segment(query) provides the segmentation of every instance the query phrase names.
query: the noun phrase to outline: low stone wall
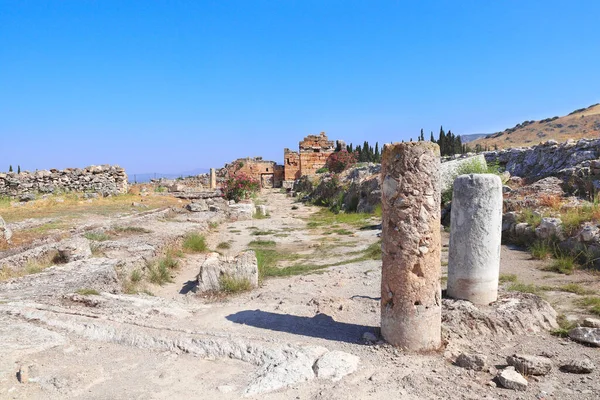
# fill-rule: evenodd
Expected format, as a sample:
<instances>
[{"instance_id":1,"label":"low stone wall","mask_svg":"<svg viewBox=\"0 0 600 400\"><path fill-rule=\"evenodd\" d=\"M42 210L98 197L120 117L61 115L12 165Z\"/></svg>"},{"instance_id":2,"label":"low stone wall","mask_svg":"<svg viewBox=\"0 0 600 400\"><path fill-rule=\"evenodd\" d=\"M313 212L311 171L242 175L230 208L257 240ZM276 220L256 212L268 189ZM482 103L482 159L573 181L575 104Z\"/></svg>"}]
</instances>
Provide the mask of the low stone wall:
<instances>
[{"instance_id":1,"label":"low stone wall","mask_svg":"<svg viewBox=\"0 0 600 400\"><path fill-rule=\"evenodd\" d=\"M100 166L90 166L82 169L78 168L69 168L62 170L40 170L35 172L7 173L0 173L0 196L9 196L14 197L39 193L74 192L93 192L105 195L124 193L128 192L128 179L124 169L117 166L104 165Z\"/></svg>"}]
</instances>

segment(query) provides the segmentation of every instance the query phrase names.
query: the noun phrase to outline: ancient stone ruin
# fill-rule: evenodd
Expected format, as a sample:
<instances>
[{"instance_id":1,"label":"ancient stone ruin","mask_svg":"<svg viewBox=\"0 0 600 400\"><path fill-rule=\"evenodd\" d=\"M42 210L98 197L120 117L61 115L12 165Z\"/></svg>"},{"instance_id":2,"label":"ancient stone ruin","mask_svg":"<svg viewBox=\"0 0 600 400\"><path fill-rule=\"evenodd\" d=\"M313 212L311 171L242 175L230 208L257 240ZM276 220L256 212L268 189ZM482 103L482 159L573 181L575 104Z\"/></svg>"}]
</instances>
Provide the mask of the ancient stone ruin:
<instances>
[{"instance_id":1,"label":"ancient stone ruin","mask_svg":"<svg viewBox=\"0 0 600 400\"><path fill-rule=\"evenodd\" d=\"M413 351L434 350L441 346L441 295L440 278L441 274L440 253L440 191L439 170L440 166L439 147L432 142L411 142L385 145L383 152L381 173L382 179L382 207L383 211L382 236L381 321L381 332L384 339L393 345Z\"/></svg>"},{"instance_id":2,"label":"ancient stone ruin","mask_svg":"<svg viewBox=\"0 0 600 400\"><path fill-rule=\"evenodd\" d=\"M472 174L458 176L454 182L451 216L451 231L449 248L448 271L448 296L458 299L468 300L475 304L487 304L497 300L500 259L502 223L502 181L497 175L489 174Z\"/></svg>"},{"instance_id":3,"label":"ancient stone ruin","mask_svg":"<svg viewBox=\"0 0 600 400\"><path fill-rule=\"evenodd\" d=\"M100 166L91 166L84 168L69 168L62 170L53 169L30 172L26 171L19 173L0 173L0 196L9 196L14 197L26 195L34 195L38 193L79 192L92 192L104 195L111 195L128 192L128 179L124 169L118 166L102 165Z\"/></svg>"}]
</instances>

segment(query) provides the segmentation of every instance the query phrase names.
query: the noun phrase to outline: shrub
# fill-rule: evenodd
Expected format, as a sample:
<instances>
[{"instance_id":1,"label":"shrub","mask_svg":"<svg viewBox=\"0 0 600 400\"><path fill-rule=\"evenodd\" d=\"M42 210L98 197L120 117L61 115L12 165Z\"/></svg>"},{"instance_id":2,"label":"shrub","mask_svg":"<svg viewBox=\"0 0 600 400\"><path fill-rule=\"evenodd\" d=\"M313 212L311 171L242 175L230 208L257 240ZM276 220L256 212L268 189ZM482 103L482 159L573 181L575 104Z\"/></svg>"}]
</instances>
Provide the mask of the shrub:
<instances>
[{"instance_id":1,"label":"shrub","mask_svg":"<svg viewBox=\"0 0 600 400\"><path fill-rule=\"evenodd\" d=\"M552 264L543 270L555 272L568 275L572 274L576 266L575 261L575 257L567 255L562 255L552 262Z\"/></svg>"},{"instance_id":2,"label":"shrub","mask_svg":"<svg viewBox=\"0 0 600 400\"><path fill-rule=\"evenodd\" d=\"M186 236L184 240L183 245L184 250L191 252L205 252L207 249L207 247L204 236L197 233L191 233Z\"/></svg>"},{"instance_id":3,"label":"shrub","mask_svg":"<svg viewBox=\"0 0 600 400\"><path fill-rule=\"evenodd\" d=\"M252 288L251 282L246 278L236 278L225 274L219 277L219 281L221 289L224 293L232 294L241 292L248 291Z\"/></svg>"},{"instance_id":4,"label":"shrub","mask_svg":"<svg viewBox=\"0 0 600 400\"><path fill-rule=\"evenodd\" d=\"M227 179L222 188L225 197L229 200L239 201L241 200L248 199L260 190L260 184L257 180L244 173L238 173Z\"/></svg>"},{"instance_id":5,"label":"shrub","mask_svg":"<svg viewBox=\"0 0 600 400\"><path fill-rule=\"evenodd\" d=\"M330 171L329 170L327 167L323 167L316 170L317 175L318 174L326 173Z\"/></svg>"},{"instance_id":6,"label":"shrub","mask_svg":"<svg viewBox=\"0 0 600 400\"><path fill-rule=\"evenodd\" d=\"M346 150L340 150L342 151L332 153L327 159L326 164L326 168L330 171L335 173L339 173L343 171L356 163L357 159L355 154Z\"/></svg>"},{"instance_id":7,"label":"shrub","mask_svg":"<svg viewBox=\"0 0 600 400\"><path fill-rule=\"evenodd\" d=\"M217 245L217 249L229 249L231 248L231 244L227 242L222 242Z\"/></svg>"},{"instance_id":8,"label":"shrub","mask_svg":"<svg viewBox=\"0 0 600 400\"><path fill-rule=\"evenodd\" d=\"M529 248L529 250L533 258L538 260L542 260L550 258L554 254L554 250L552 246L553 245L550 241L538 240L533 243Z\"/></svg>"}]
</instances>

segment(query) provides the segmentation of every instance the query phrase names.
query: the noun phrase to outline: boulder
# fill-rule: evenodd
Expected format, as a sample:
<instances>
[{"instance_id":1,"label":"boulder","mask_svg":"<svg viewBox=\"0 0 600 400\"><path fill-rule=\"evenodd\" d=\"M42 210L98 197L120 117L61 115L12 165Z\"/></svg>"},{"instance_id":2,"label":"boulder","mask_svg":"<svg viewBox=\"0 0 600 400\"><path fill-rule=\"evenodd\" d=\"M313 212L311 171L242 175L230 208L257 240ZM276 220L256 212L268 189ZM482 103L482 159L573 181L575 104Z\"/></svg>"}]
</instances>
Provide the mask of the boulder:
<instances>
[{"instance_id":1,"label":"boulder","mask_svg":"<svg viewBox=\"0 0 600 400\"><path fill-rule=\"evenodd\" d=\"M197 279L198 285L196 289L197 292L214 291L218 291L222 290L222 280L224 276L235 280L247 280L252 288L258 287L258 269L256 256L254 251L250 250L241 253L234 258L221 256L219 253L209 253L201 267Z\"/></svg>"},{"instance_id":2,"label":"boulder","mask_svg":"<svg viewBox=\"0 0 600 400\"><path fill-rule=\"evenodd\" d=\"M521 354L516 354L507 357L507 363L515 368L516 371L526 375L546 375L552 370L552 364L551 360L545 357L536 356Z\"/></svg>"},{"instance_id":3,"label":"boulder","mask_svg":"<svg viewBox=\"0 0 600 400\"><path fill-rule=\"evenodd\" d=\"M527 387L528 383L526 379L518 372L517 372L513 366L509 366L500 372L500 374L496 377L501 386L505 388L514 390L525 391Z\"/></svg>"},{"instance_id":4,"label":"boulder","mask_svg":"<svg viewBox=\"0 0 600 400\"><path fill-rule=\"evenodd\" d=\"M582 327L578 327L569 331L568 335L572 340L595 347L600 347L600 328Z\"/></svg>"},{"instance_id":5,"label":"boulder","mask_svg":"<svg viewBox=\"0 0 600 400\"><path fill-rule=\"evenodd\" d=\"M583 326L586 327L596 328L600 328L600 319L592 318L585 318L582 323Z\"/></svg>"},{"instance_id":6,"label":"boulder","mask_svg":"<svg viewBox=\"0 0 600 400\"><path fill-rule=\"evenodd\" d=\"M209 211L209 208L205 200L201 199L198 200L191 203L186 206L186 209L192 212L200 212Z\"/></svg>"},{"instance_id":7,"label":"boulder","mask_svg":"<svg viewBox=\"0 0 600 400\"><path fill-rule=\"evenodd\" d=\"M2 217L0 215L0 239L3 239L10 244L12 235L12 231L8 226Z\"/></svg>"},{"instance_id":8,"label":"boulder","mask_svg":"<svg viewBox=\"0 0 600 400\"><path fill-rule=\"evenodd\" d=\"M580 374L586 374L591 373L595 370L596 366L591 360L587 359L579 359L577 360L572 360L565 364L560 367L560 370L564 372Z\"/></svg>"},{"instance_id":9,"label":"boulder","mask_svg":"<svg viewBox=\"0 0 600 400\"><path fill-rule=\"evenodd\" d=\"M480 154L475 156L444 162L441 163L440 171L441 181L441 193L451 188L455 178L467 167L474 167L483 169L487 169L487 164L484 155Z\"/></svg>"},{"instance_id":10,"label":"boulder","mask_svg":"<svg viewBox=\"0 0 600 400\"><path fill-rule=\"evenodd\" d=\"M562 222L560 218L556 218L544 217L541 222L539 226L535 229L535 233L538 238L543 239L548 239L553 237L562 238Z\"/></svg>"},{"instance_id":11,"label":"boulder","mask_svg":"<svg viewBox=\"0 0 600 400\"><path fill-rule=\"evenodd\" d=\"M313 367L314 372L319 379L329 379L333 381L339 381L345 376L350 374L356 371L360 358L354 355L340 351L331 351L326 353L317 360Z\"/></svg>"},{"instance_id":12,"label":"boulder","mask_svg":"<svg viewBox=\"0 0 600 400\"><path fill-rule=\"evenodd\" d=\"M256 212L256 208L253 203L238 203L229 205L230 213L230 217L234 220L242 221L243 220L251 220Z\"/></svg>"},{"instance_id":13,"label":"boulder","mask_svg":"<svg viewBox=\"0 0 600 400\"><path fill-rule=\"evenodd\" d=\"M483 370L486 364L487 359L485 355L479 354L475 354L461 353L457 358L455 364L460 367L472 370L479 371Z\"/></svg>"}]
</instances>

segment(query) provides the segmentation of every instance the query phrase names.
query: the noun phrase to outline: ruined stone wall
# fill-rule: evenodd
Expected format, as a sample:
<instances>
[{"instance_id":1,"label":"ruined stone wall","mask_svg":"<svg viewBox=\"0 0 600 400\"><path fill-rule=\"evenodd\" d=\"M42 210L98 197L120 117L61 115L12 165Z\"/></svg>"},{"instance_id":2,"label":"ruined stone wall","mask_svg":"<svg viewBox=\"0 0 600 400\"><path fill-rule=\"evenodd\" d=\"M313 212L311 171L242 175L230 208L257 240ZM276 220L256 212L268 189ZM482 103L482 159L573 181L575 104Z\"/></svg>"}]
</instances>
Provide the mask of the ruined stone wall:
<instances>
[{"instance_id":1,"label":"ruined stone wall","mask_svg":"<svg viewBox=\"0 0 600 400\"><path fill-rule=\"evenodd\" d=\"M301 177L300 170L300 160L299 153L286 148L284 150L284 179L282 180L289 181L295 180Z\"/></svg>"},{"instance_id":2,"label":"ruined stone wall","mask_svg":"<svg viewBox=\"0 0 600 400\"><path fill-rule=\"evenodd\" d=\"M261 187L281 187L281 185L283 174L282 166L278 166L274 161L267 161L262 159L262 157L257 157L253 158L247 158L239 159L225 166L228 175L232 176L235 174L244 173L257 180L261 183Z\"/></svg>"},{"instance_id":3,"label":"ruined stone wall","mask_svg":"<svg viewBox=\"0 0 600 400\"><path fill-rule=\"evenodd\" d=\"M82 169L78 168L69 168L62 170L51 169L32 172L25 171L20 173L0 173L0 196L19 196L27 194L63 192L93 192L108 195L128 192L128 179L124 169L118 166L102 165L100 166L90 166Z\"/></svg>"},{"instance_id":4,"label":"ruined stone wall","mask_svg":"<svg viewBox=\"0 0 600 400\"><path fill-rule=\"evenodd\" d=\"M299 143L300 173L302 175L315 175L317 170L324 167L328 158L335 150L335 141L329 141L324 131L319 134L321 135L308 135L304 140Z\"/></svg>"}]
</instances>

